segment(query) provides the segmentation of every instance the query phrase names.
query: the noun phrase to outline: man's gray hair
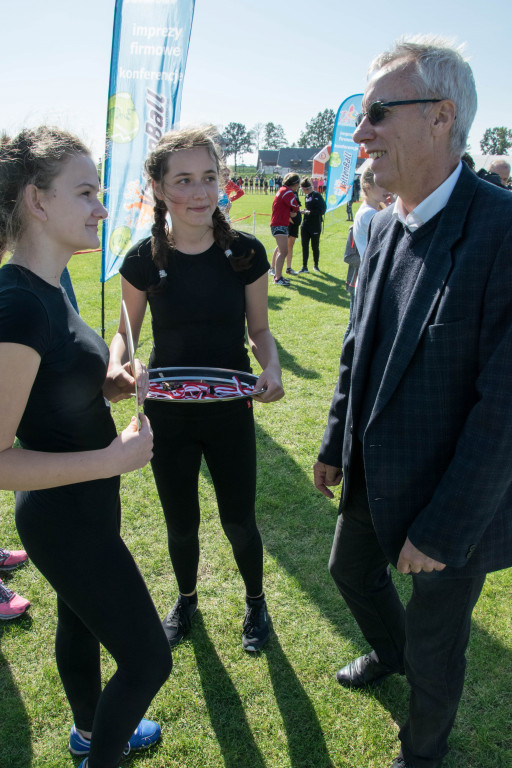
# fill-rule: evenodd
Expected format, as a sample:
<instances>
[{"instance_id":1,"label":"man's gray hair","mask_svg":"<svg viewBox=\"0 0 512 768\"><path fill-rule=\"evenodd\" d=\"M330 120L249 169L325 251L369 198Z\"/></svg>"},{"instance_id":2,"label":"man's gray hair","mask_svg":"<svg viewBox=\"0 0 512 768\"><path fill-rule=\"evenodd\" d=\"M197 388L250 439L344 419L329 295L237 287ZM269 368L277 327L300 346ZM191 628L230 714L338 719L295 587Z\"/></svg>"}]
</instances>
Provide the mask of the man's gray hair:
<instances>
[{"instance_id":1,"label":"man's gray hair","mask_svg":"<svg viewBox=\"0 0 512 768\"><path fill-rule=\"evenodd\" d=\"M439 98L452 100L456 108L456 119L452 126L450 136L450 148L453 154L460 157L466 150L468 135L477 110L477 94L473 75L470 65L463 55L463 45L455 47L452 41L433 35L420 35L409 38L401 38L396 41L393 48L379 55L370 65L369 76L384 67L395 64L397 69L409 70L412 64L411 81L419 98Z\"/></svg>"}]
</instances>

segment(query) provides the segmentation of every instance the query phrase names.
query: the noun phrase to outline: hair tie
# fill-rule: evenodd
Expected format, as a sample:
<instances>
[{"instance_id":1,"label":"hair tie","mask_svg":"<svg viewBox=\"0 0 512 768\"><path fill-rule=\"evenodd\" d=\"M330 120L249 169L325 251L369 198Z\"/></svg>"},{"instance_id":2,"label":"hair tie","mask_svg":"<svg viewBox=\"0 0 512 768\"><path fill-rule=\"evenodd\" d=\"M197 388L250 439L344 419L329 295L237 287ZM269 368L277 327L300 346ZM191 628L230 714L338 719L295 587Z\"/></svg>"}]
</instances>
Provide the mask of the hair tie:
<instances>
[{"instance_id":1,"label":"hair tie","mask_svg":"<svg viewBox=\"0 0 512 768\"><path fill-rule=\"evenodd\" d=\"M160 269L162 270L159 270L159 275L160 279L165 279L163 278L167 277L167 273L164 269Z\"/></svg>"}]
</instances>

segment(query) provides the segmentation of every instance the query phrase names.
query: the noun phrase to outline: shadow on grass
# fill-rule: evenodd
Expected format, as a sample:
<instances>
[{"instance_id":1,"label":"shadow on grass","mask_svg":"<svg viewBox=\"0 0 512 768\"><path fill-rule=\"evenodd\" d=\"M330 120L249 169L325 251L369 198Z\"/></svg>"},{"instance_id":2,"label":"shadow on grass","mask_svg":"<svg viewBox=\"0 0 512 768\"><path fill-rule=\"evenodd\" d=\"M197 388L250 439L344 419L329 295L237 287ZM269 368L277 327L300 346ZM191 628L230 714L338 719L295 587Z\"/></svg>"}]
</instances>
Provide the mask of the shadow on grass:
<instances>
[{"instance_id":1,"label":"shadow on grass","mask_svg":"<svg viewBox=\"0 0 512 768\"><path fill-rule=\"evenodd\" d=\"M295 277L290 286L281 288L283 295L279 294L278 296L271 294L268 298L268 304L269 310L273 311L285 308L286 300L290 300L294 292L298 293L309 298L315 302L331 304L340 307L349 307L350 301L344 286L345 281L326 272L321 273L312 275Z\"/></svg>"},{"instance_id":2,"label":"shadow on grass","mask_svg":"<svg viewBox=\"0 0 512 768\"><path fill-rule=\"evenodd\" d=\"M30 720L6 659L0 651L0 764L2 768L29 768L32 764L32 753ZM33 621L27 614L11 622L0 625L0 643L7 641L11 632L29 631Z\"/></svg>"},{"instance_id":3,"label":"shadow on grass","mask_svg":"<svg viewBox=\"0 0 512 768\"><path fill-rule=\"evenodd\" d=\"M300 365L293 354L289 352L282 346L276 337L275 340L278 351L281 368L293 372L294 375L304 379L317 379L321 376L317 371L311 368L306 368Z\"/></svg>"},{"instance_id":4,"label":"shadow on grass","mask_svg":"<svg viewBox=\"0 0 512 768\"><path fill-rule=\"evenodd\" d=\"M276 701L280 711L287 737L290 762L290 768L335 768L329 756L325 740L316 712L282 649L277 636L274 631L265 652L269 667L269 671Z\"/></svg>"},{"instance_id":5,"label":"shadow on grass","mask_svg":"<svg viewBox=\"0 0 512 768\"><path fill-rule=\"evenodd\" d=\"M256 436L258 452L257 517L265 548L289 574L293 576L321 609L325 616L346 635L357 636L357 630L350 631L354 624L349 612L338 595L327 568L336 522L336 515L330 502L317 491L313 484L312 477L303 471L294 459L256 422ZM286 486L291 491L286 497L286 509L283 509L283 490Z\"/></svg>"},{"instance_id":6,"label":"shadow on grass","mask_svg":"<svg viewBox=\"0 0 512 768\"><path fill-rule=\"evenodd\" d=\"M201 613L198 611L194 619L194 631L190 636L196 659L205 701L226 768L238 768L249 765L253 768L266 768L266 764L258 748L246 718L243 703L218 655L205 627Z\"/></svg>"},{"instance_id":7,"label":"shadow on grass","mask_svg":"<svg viewBox=\"0 0 512 768\"><path fill-rule=\"evenodd\" d=\"M216 651L206 631L202 617L199 611L194 620L194 631L189 637L195 654L205 701L226 768L239 768L250 764L252 768L265 768L266 764L255 740L246 718L244 705ZM281 647L277 637L274 632L264 651L267 660L275 698L281 714L288 743L290 768L333 768L318 718L311 703Z\"/></svg>"},{"instance_id":8,"label":"shadow on grass","mask_svg":"<svg viewBox=\"0 0 512 768\"><path fill-rule=\"evenodd\" d=\"M311 477L301 469L285 450L257 424L258 468L257 516L265 548L279 564L290 574L343 638L353 643L358 650L355 655L369 650L350 612L332 582L327 567L336 521L332 506L314 487ZM443 768L507 768L511 765L512 743L512 721L510 717L510 698L512 691L512 651L474 622L469 648L466 685L451 741L452 751L443 763ZM355 707L359 695L374 695L400 726L406 721L408 709L409 688L406 679L394 675L377 690L353 692ZM408 577L394 572L393 577L402 601L406 604L412 587ZM290 488L283 510L283 487ZM283 653L278 664L286 669L287 661ZM341 666L351 659L340 659Z\"/></svg>"}]
</instances>

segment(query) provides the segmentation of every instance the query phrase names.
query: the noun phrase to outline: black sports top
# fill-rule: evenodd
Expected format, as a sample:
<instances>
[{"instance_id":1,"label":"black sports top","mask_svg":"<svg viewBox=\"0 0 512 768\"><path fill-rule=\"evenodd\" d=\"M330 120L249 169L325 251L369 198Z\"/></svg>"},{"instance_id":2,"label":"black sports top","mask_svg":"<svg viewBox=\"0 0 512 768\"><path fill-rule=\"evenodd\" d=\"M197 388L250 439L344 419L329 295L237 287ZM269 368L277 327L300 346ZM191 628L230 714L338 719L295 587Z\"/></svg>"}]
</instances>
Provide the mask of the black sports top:
<instances>
[{"instance_id":1,"label":"black sports top","mask_svg":"<svg viewBox=\"0 0 512 768\"><path fill-rule=\"evenodd\" d=\"M41 360L17 434L23 448L50 452L91 450L105 447L116 437L116 429L110 413L110 408L102 394L109 358L107 345L80 317L73 308L64 290L51 285L22 266L7 264L0 271L0 342L18 343L34 349L40 356Z\"/></svg>"},{"instance_id":2,"label":"black sports top","mask_svg":"<svg viewBox=\"0 0 512 768\"><path fill-rule=\"evenodd\" d=\"M250 371L249 357L245 345L245 286L255 281L268 271L269 267L264 246L252 236L240 232L230 247L234 256L255 252L247 270L235 271L221 248L216 243L203 253L191 255L182 253L175 249L168 249L167 284L161 293L147 292L151 313L154 344L148 367L191 366L221 367ZM158 271L151 258L150 238L138 242L128 253L120 270L123 277L138 290L145 291L159 282Z\"/></svg>"}]
</instances>

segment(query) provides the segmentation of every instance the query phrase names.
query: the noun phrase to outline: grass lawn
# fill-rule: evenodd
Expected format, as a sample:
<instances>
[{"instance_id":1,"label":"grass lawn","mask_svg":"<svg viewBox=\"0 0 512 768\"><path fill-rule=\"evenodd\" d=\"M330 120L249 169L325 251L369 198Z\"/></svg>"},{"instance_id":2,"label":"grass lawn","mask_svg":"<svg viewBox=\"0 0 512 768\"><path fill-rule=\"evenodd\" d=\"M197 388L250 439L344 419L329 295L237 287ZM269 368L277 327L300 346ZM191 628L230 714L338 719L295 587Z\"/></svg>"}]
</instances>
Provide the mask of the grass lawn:
<instances>
[{"instance_id":1,"label":"grass lawn","mask_svg":"<svg viewBox=\"0 0 512 768\"><path fill-rule=\"evenodd\" d=\"M175 652L173 672L147 713L162 724L163 738L157 749L125 760L125 764L148 768L387 768L398 751L396 734L407 713L408 689L403 678L390 678L375 693L343 690L334 679L336 668L368 649L328 574L327 565L338 506L314 490L311 470L322 436L337 372L340 347L348 316L349 301L343 285L346 268L342 259L348 226L344 208L327 217L321 243L321 274L293 276L291 288L269 285L270 323L280 351L286 397L277 403L255 406L259 458L257 512L265 548L265 589L275 631L262 654L246 655L240 645L245 590L220 525L208 471L203 468L200 485L202 515L199 607L190 636ZM26 617L0 626L0 768L63 768L79 765L66 750L71 718L54 661L55 595L40 574L31 565L4 577L6 584L33 603ZM512 764L512 666L511 571L489 575L477 608L468 655L467 683L451 740L452 749L445 768L509 768ZM174 602L177 591L168 556L165 527L150 467L122 478L123 535L139 565L161 616ZM97 331L101 325L100 255L88 254L75 257L69 266L83 317ZM234 227L257 233L271 257L274 241L270 235L268 214L273 197L250 193L233 204L231 218L249 216ZM0 492L0 546L15 548L21 546L13 523L13 494ZM106 340L116 331L119 306L119 278L106 283ZM119 429L128 423L133 405L125 403L112 406ZM150 326L146 320L141 337L140 357L147 362L150 349ZM405 599L410 589L410 578L396 574L398 587ZM104 654L105 679L114 671L111 659ZM294 256L294 267L301 266L300 241Z\"/></svg>"}]
</instances>

